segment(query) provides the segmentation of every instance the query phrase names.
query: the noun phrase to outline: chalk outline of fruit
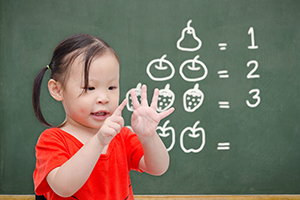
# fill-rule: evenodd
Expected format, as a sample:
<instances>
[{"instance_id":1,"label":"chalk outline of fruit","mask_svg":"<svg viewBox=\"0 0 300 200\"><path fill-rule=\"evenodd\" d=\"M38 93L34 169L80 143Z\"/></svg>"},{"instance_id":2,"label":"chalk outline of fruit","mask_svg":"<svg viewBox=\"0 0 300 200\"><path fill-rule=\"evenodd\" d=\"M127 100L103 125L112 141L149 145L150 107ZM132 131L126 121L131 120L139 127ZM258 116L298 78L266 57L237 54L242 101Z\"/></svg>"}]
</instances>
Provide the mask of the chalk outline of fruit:
<instances>
[{"instance_id":1,"label":"chalk outline of fruit","mask_svg":"<svg viewBox=\"0 0 300 200\"><path fill-rule=\"evenodd\" d=\"M188 90L184 93L183 98L183 104L185 111L189 112L193 112L197 109L202 105L204 99L204 95L202 91L200 90L199 89L199 85L197 82L194 87L194 88ZM187 95L198 96L200 98L200 102L197 103L199 104L192 109L188 108L187 101Z\"/></svg>"},{"instance_id":2,"label":"chalk outline of fruit","mask_svg":"<svg viewBox=\"0 0 300 200\"><path fill-rule=\"evenodd\" d=\"M200 81L206 78L208 71L206 65L201 61L197 59L201 56L198 55L193 58L194 59L187 60L181 64L179 72L181 76L185 81L192 82ZM187 65L187 68L192 71L197 71L201 70L201 67L196 67L195 64L196 63L200 64L204 70L204 74L201 76L197 78L188 78L184 75L183 70L183 69L187 63L190 63L191 61L192 65L193 66Z\"/></svg>"},{"instance_id":3,"label":"chalk outline of fruit","mask_svg":"<svg viewBox=\"0 0 300 200\"><path fill-rule=\"evenodd\" d=\"M175 73L175 69L172 63L164 58L168 57L167 56L165 53L161 58L155 59L150 62L147 66L147 67L146 71L149 77L154 81L163 81L171 79L174 75ZM160 78L157 78L152 75L150 71L151 66L156 62L160 63L158 64L160 65L156 65L155 63L154 67L158 70L166 70L170 67L172 72L171 73L169 76ZM170 66L163 66L163 63L166 63Z\"/></svg>"},{"instance_id":4,"label":"chalk outline of fruit","mask_svg":"<svg viewBox=\"0 0 300 200\"><path fill-rule=\"evenodd\" d=\"M126 106L129 111L134 111L132 104L131 106L130 103L131 102L133 101L130 101L130 96L131 98L130 91L131 89L126 93L126 96L127 102ZM137 88L131 88L133 89L134 89L137 97L140 96L141 96L141 90L142 84L140 83L138 83L136 87Z\"/></svg>"},{"instance_id":5,"label":"chalk outline of fruit","mask_svg":"<svg viewBox=\"0 0 300 200\"><path fill-rule=\"evenodd\" d=\"M170 91L170 84L166 84L165 88L160 90L159 91L159 95L158 99L161 96L165 97L167 94L167 96L171 96L171 101L168 106L167 105L164 109L160 109L158 104L157 109L157 111L160 112L166 111L168 109L172 106L175 100L175 95L171 89Z\"/></svg>"},{"instance_id":6,"label":"chalk outline of fruit","mask_svg":"<svg viewBox=\"0 0 300 200\"><path fill-rule=\"evenodd\" d=\"M171 130L172 136L172 141L171 145L167 148L167 151L173 150L171 149L174 147L175 143L175 129L172 127L171 126L167 127L167 126L170 122L170 120L167 120L162 127L160 126L157 127L156 130L158 129L161 130L162 133L158 133L159 136L165 138L169 136L171 134L166 133L167 130Z\"/></svg>"},{"instance_id":7,"label":"chalk outline of fruit","mask_svg":"<svg viewBox=\"0 0 300 200\"><path fill-rule=\"evenodd\" d=\"M205 144L205 130L201 127L197 128L198 124L200 124L200 121L196 121L193 127L187 127L181 132L180 139L180 145L182 150L186 153L196 153L200 152L203 148ZM196 134L197 131L201 131L202 135L202 142L201 146L197 149L194 149L192 148L188 150L184 147L183 142L183 138L184 134L189 130L193 133L189 133L188 136L192 138L197 138L201 135L200 134Z\"/></svg>"},{"instance_id":8,"label":"chalk outline of fruit","mask_svg":"<svg viewBox=\"0 0 300 200\"><path fill-rule=\"evenodd\" d=\"M179 40L177 42L177 47L179 50L186 51L196 51L201 48L202 44L202 41L196 36L195 29L192 27L190 25L192 21L193 20L189 20L187 23L187 27L182 30L181 36ZM198 42L198 46L194 48L189 48L181 47L180 43L181 43L184 38L185 34L186 31L188 34L192 34L193 38Z\"/></svg>"}]
</instances>

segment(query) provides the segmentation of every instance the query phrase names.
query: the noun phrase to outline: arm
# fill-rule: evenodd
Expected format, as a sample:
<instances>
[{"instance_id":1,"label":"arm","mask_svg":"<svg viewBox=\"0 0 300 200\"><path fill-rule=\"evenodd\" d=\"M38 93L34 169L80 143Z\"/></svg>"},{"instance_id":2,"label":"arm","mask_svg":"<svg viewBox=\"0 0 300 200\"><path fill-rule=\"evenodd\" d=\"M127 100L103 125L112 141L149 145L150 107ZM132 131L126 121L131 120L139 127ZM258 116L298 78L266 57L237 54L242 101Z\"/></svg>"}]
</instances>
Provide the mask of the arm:
<instances>
[{"instance_id":1,"label":"arm","mask_svg":"<svg viewBox=\"0 0 300 200\"><path fill-rule=\"evenodd\" d=\"M97 142L96 137L93 137L70 159L61 166L54 169L48 174L46 178L49 185L56 194L63 197L67 197L71 196L79 190L86 181L90 175L97 161L100 156L104 146L102 146Z\"/></svg>"},{"instance_id":2,"label":"arm","mask_svg":"<svg viewBox=\"0 0 300 200\"><path fill-rule=\"evenodd\" d=\"M54 192L60 196L65 197L71 196L75 193L82 187L89 177L95 166L99 158L104 147L109 144L114 137L121 129L124 125L124 121L121 115L123 109L127 102L123 100L123 102L115 111L112 116L106 119L104 123L96 135L91 138L75 155L61 166L54 169L48 174L46 178L48 183Z\"/></svg>"},{"instance_id":3,"label":"arm","mask_svg":"<svg viewBox=\"0 0 300 200\"><path fill-rule=\"evenodd\" d=\"M173 108L161 113L156 113L157 104L158 100L159 90L155 89L151 105L149 108L147 98L147 89L144 84L142 87L141 102L141 106L138 101L134 90L131 90L131 94L133 105L135 110L132 116L131 124L134 131L137 135L143 147L144 155L141 159L139 163L139 168L144 171L150 174L155 175L161 175L166 172L169 166L169 155L163 143L160 138L156 132L157 125L159 124L160 120L171 114L175 110Z\"/></svg>"}]
</instances>

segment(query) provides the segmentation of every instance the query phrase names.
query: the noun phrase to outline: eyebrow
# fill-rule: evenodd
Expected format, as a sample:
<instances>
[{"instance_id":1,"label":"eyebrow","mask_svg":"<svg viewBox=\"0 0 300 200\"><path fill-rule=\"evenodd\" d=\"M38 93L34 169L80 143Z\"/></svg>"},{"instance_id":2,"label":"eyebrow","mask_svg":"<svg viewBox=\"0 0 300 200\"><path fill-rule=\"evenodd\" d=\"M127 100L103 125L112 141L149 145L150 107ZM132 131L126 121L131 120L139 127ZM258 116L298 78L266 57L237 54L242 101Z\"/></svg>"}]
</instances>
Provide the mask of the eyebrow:
<instances>
[{"instance_id":1,"label":"eyebrow","mask_svg":"<svg viewBox=\"0 0 300 200\"><path fill-rule=\"evenodd\" d=\"M98 78L91 78L89 75L89 78L88 83L92 82L96 82L100 79ZM115 76L111 77L113 78L108 79L108 81L115 81L117 79L118 81L119 77L118 75Z\"/></svg>"}]
</instances>

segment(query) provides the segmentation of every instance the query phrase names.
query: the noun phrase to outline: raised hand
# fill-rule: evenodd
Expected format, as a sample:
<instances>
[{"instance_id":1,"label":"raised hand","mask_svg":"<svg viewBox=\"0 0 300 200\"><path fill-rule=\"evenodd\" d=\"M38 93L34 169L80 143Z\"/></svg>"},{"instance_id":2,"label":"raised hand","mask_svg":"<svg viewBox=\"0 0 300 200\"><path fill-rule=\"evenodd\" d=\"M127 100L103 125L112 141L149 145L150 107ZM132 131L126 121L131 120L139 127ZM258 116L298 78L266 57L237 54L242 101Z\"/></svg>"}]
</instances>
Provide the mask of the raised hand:
<instances>
[{"instance_id":1,"label":"raised hand","mask_svg":"<svg viewBox=\"0 0 300 200\"><path fill-rule=\"evenodd\" d=\"M105 146L109 144L111 140L115 137L115 135L119 133L121 129L124 125L124 120L121 114L123 109L127 103L127 102L126 98L116 109L112 115L106 119L97 134L97 138L101 145Z\"/></svg>"},{"instance_id":2,"label":"raised hand","mask_svg":"<svg viewBox=\"0 0 300 200\"><path fill-rule=\"evenodd\" d=\"M131 121L131 125L133 129L134 132L140 137L140 136L145 137L150 137L156 134L156 130L158 123L159 125L160 120L166 117L171 114L174 110L174 108L170 108L170 109L161 113L157 113L156 109L157 107L158 98L159 94L159 90L155 89L150 107L149 107L147 99L147 89L146 85L142 85L141 100L141 105L138 101L134 90L133 88L130 92L131 96L134 110Z\"/></svg>"}]
</instances>

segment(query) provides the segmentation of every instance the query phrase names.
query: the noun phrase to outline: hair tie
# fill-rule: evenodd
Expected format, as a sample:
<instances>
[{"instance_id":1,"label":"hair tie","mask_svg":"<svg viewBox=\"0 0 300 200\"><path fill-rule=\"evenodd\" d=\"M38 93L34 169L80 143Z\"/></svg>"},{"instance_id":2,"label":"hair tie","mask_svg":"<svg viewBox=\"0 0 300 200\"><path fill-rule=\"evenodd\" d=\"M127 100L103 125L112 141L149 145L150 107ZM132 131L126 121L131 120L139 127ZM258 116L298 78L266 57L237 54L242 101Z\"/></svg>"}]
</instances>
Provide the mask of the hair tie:
<instances>
[{"instance_id":1,"label":"hair tie","mask_svg":"<svg viewBox=\"0 0 300 200\"><path fill-rule=\"evenodd\" d=\"M47 65L47 68L50 69L49 65Z\"/></svg>"}]
</instances>

